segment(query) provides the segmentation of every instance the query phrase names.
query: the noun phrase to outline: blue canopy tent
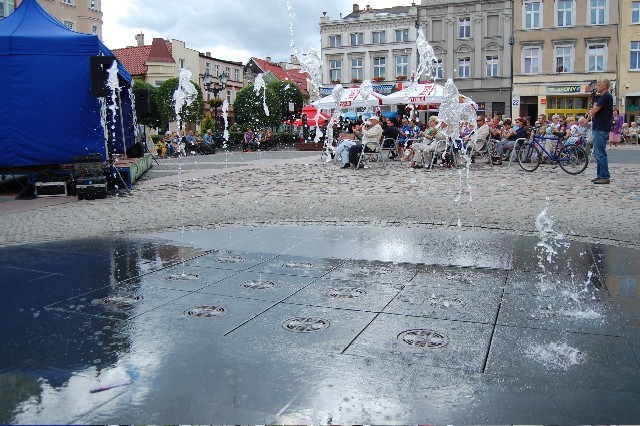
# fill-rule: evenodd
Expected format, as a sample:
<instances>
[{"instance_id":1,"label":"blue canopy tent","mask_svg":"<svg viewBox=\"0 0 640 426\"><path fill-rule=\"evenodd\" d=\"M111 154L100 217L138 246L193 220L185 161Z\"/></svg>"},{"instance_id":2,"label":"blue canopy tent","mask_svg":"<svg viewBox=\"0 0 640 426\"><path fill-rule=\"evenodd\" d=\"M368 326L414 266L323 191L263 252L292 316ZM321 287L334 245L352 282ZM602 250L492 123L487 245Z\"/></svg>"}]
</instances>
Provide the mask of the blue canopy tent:
<instances>
[{"instance_id":1,"label":"blue canopy tent","mask_svg":"<svg viewBox=\"0 0 640 426\"><path fill-rule=\"evenodd\" d=\"M96 35L81 34L68 29L50 15L34 0L25 0L13 13L0 22L0 168L31 167L63 164L73 162L73 156L99 152L106 161L107 152L100 100L92 95L91 86L90 56L114 56ZM134 118L131 91L131 75L118 63L120 85L122 89L114 127L113 152L122 153L135 143Z\"/></svg>"}]
</instances>

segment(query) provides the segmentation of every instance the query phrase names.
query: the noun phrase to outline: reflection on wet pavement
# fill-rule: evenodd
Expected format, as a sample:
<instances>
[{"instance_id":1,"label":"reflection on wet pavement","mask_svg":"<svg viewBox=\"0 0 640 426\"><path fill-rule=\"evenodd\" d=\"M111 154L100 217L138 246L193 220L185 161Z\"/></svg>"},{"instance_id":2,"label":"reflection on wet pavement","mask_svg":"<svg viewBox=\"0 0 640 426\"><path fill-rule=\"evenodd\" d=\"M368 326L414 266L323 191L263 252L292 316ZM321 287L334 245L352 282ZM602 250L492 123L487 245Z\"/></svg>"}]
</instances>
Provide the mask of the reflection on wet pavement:
<instances>
[{"instance_id":1,"label":"reflection on wet pavement","mask_svg":"<svg viewBox=\"0 0 640 426\"><path fill-rule=\"evenodd\" d=\"M230 228L140 237L105 238L0 248L0 328L0 421L4 423L219 423L234 424L297 423L551 423L636 422L640 417L640 332L637 251L573 242L541 278L534 238L465 233L464 240L454 231L311 227Z\"/></svg>"}]
</instances>

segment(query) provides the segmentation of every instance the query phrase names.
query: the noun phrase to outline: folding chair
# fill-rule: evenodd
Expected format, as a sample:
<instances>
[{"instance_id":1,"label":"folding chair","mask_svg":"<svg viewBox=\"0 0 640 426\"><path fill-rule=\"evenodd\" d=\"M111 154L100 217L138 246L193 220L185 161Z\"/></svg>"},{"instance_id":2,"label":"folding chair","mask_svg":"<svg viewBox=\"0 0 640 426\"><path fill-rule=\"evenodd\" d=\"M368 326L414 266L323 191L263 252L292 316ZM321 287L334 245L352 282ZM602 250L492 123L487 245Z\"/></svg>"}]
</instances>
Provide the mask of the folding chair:
<instances>
[{"instance_id":1,"label":"folding chair","mask_svg":"<svg viewBox=\"0 0 640 426\"><path fill-rule=\"evenodd\" d=\"M390 152L397 153L397 139L391 138L384 138L382 142L381 149L381 155L383 166L385 166L385 160L386 158L390 158ZM385 158L384 152L386 151L387 152L387 156Z\"/></svg>"},{"instance_id":2,"label":"folding chair","mask_svg":"<svg viewBox=\"0 0 640 426\"><path fill-rule=\"evenodd\" d=\"M515 161L518 149L529 139L525 138L520 138L515 141L515 144L513 149L512 149L510 154L509 157L509 167L513 161Z\"/></svg>"},{"instance_id":3,"label":"folding chair","mask_svg":"<svg viewBox=\"0 0 640 426\"><path fill-rule=\"evenodd\" d=\"M361 164L368 165L369 159L370 156L377 157L377 161L380 162L382 159L382 147L381 143L377 142L362 142L362 151L359 157L357 165L356 170L360 168Z\"/></svg>"}]
</instances>

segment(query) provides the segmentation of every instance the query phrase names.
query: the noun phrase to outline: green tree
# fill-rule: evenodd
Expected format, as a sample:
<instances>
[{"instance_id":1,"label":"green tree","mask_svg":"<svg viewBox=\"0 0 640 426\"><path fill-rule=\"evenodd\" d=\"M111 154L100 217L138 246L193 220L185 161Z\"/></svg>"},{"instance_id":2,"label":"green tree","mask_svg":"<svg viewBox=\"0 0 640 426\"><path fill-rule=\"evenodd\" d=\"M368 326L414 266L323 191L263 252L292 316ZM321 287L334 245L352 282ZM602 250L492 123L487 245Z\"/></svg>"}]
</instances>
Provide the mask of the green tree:
<instances>
[{"instance_id":1,"label":"green tree","mask_svg":"<svg viewBox=\"0 0 640 426\"><path fill-rule=\"evenodd\" d=\"M158 111L162 121L162 126L168 126L169 123L177 120L175 109L175 103L173 99L174 93L178 86L179 82L179 78L173 78L165 81L158 89L157 96ZM183 108L181 116L183 122L198 123L204 115L204 102L202 93L198 85L192 81L191 84L196 88L197 96L195 100L189 105Z\"/></svg>"},{"instance_id":2,"label":"green tree","mask_svg":"<svg viewBox=\"0 0 640 426\"><path fill-rule=\"evenodd\" d=\"M133 83L133 88L134 92L138 90L146 90L149 97L150 107L150 111L151 112L137 115L137 123L143 125L158 129L162 123L160 114L158 113L157 96L158 89L156 87L141 80L136 79Z\"/></svg>"},{"instance_id":3,"label":"green tree","mask_svg":"<svg viewBox=\"0 0 640 426\"><path fill-rule=\"evenodd\" d=\"M283 116L280 99L276 94L272 87L267 86L266 91L266 102L269 113L268 117L265 113L264 108L263 92L261 89L259 94L255 93L253 83L240 90L233 105L234 109L235 121L241 126L245 128L248 126L257 127L276 127L282 122Z\"/></svg>"},{"instance_id":4,"label":"green tree","mask_svg":"<svg viewBox=\"0 0 640 426\"><path fill-rule=\"evenodd\" d=\"M206 131L210 129L214 132L214 121L211 116L205 116L202 121L201 124L201 133L206 133Z\"/></svg>"},{"instance_id":5,"label":"green tree","mask_svg":"<svg viewBox=\"0 0 640 426\"><path fill-rule=\"evenodd\" d=\"M275 82L268 83L268 87L272 90L274 94L278 99L278 101L282 115L281 122L292 114L289 111L289 102L293 102L294 106L293 116L298 117L301 113L304 103L304 99L301 91L295 82L273 81Z\"/></svg>"}]
</instances>

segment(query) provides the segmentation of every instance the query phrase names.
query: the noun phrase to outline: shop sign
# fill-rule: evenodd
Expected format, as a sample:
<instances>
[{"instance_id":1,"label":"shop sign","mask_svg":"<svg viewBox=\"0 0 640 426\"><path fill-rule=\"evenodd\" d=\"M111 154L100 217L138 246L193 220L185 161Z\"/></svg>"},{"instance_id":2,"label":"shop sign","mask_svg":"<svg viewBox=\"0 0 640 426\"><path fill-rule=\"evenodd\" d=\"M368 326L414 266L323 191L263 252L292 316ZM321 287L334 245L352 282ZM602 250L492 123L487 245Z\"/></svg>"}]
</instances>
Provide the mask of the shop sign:
<instances>
[{"instance_id":1,"label":"shop sign","mask_svg":"<svg viewBox=\"0 0 640 426\"><path fill-rule=\"evenodd\" d=\"M477 102L477 105L478 111L485 111L486 109L485 102Z\"/></svg>"},{"instance_id":2,"label":"shop sign","mask_svg":"<svg viewBox=\"0 0 640 426\"><path fill-rule=\"evenodd\" d=\"M547 86L547 93L556 94L562 94L581 93L581 88L580 84L575 86Z\"/></svg>"}]
</instances>

